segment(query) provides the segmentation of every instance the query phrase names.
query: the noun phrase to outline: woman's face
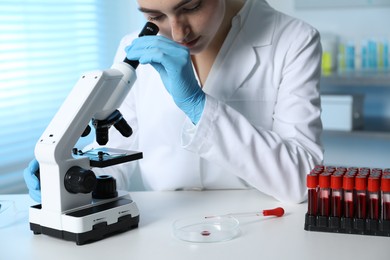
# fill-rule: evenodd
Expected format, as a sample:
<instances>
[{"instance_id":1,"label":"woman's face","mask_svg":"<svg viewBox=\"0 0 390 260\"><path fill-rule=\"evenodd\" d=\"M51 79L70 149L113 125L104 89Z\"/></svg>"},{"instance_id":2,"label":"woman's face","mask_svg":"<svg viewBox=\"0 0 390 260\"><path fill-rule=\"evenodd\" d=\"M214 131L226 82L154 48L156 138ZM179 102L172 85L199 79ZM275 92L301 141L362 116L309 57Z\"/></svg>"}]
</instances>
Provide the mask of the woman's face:
<instances>
[{"instance_id":1,"label":"woman's face","mask_svg":"<svg viewBox=\"0 0 390 260\"><path fill-rule=\"evenodd\" d=\"M139 5L139 10L143 12L148 21L155 23L160 29L161 34L189 48L192 54L196 54L206 49L215 36L224 18L226 6L225 0L137 0Z\"/></svg>"}]
</instances>

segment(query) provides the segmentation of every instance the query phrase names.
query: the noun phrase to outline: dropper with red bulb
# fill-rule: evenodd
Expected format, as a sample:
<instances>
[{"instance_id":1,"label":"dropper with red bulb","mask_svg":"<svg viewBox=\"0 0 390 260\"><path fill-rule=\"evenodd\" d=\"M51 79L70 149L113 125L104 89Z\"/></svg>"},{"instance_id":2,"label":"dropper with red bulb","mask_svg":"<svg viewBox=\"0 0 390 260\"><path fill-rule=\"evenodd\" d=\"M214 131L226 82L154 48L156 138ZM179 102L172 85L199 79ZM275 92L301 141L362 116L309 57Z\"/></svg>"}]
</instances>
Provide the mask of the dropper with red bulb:
<instances>
[{"instance_id":1,"label":"dropper with red bulb","mask_svg":"<svg viewBox=\"0 0 390 260\"><path fill-rule=\"evenodd\" d=\"M227 217L244 217L263 216L270 216L281 217L283 216L285 212L283 208L281 207L276 207L278 208L271 209L267 209L257 212L250 212L236 213L232 213L221 215L204 216L206 217L204 218L208 218Z\"/></svg>"}]
</instances>

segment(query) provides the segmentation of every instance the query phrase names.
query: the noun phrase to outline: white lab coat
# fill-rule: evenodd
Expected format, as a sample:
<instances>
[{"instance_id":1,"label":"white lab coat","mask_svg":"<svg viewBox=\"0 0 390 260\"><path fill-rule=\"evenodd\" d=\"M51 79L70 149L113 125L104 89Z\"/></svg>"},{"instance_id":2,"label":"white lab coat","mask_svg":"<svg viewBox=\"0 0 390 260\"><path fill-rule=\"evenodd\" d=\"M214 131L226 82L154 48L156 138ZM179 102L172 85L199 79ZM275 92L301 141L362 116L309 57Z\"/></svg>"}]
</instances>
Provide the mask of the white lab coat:
<instances>
[{"instance_id":1,"label":"white lab coat","mask_svg":"<svg viewBox=\"0 0 390 260\"><path fill-rule=\"evenodd\" d=\"M139 170L146 188L152 190L205 189L238 189L255 188L282 201L300 202L305 199L306 193L305 176L314 165L322 162L323 152L320 143L321 131L319 85L321 46L318 32L307 24L275 11L264 0L247 0L245 6L233 20L231 30L213 66L203 90L207 94L205 108L199 123L195 126L187 119L185 115L175 104L163 85L157 72L149 65L140 65L137 70L138 79L120 109L125 118L135 131L131 138L122 137L115 129L111 129L109 142L107 146L142 151L145 158L136 162L132 162L105 169L105 173L113 174L117 180L119 188L127 188L133 170ZM116 56L116 61L122 61L125 56L124 48L131 43L136 34L123 37Z\"/></svg>"}]
</instances>

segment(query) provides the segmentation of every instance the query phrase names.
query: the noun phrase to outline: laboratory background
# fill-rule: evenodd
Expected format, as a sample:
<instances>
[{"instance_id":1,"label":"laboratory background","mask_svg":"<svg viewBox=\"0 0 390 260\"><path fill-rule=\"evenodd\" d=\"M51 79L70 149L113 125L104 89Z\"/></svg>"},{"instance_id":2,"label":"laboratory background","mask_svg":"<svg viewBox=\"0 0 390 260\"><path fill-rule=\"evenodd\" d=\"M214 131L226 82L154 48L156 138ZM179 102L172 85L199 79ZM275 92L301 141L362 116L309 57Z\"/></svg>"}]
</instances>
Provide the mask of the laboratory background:
<instances>
[{"instance_id":1,"label":"laboratory background","mask_svg":"<svg viewBox=\"0 0 390 260\"><path fill-rule=\"evenodd\" d=\"M97 0L23 0L0 0L0 194L21 193L27 192L23 178L23 170L32 159L36 142L82 73L93 70L109 68L120 40L125 34L140 29L145 21L142 15L136 11L136 0L115 0L111 1ZM319 30L321 34L323 49L321 88L322 100L322 116L324 127L323 141L325 152L324 165L389 168L390 164L390 68L389 64L390 22L390 0L268 0L270 5L281 11L306 21ZM142 190L142 183L138 176L134 176L133 190ZM81 145L91 142L93 134L79 141Z\"/></svg>"}]
</instances>

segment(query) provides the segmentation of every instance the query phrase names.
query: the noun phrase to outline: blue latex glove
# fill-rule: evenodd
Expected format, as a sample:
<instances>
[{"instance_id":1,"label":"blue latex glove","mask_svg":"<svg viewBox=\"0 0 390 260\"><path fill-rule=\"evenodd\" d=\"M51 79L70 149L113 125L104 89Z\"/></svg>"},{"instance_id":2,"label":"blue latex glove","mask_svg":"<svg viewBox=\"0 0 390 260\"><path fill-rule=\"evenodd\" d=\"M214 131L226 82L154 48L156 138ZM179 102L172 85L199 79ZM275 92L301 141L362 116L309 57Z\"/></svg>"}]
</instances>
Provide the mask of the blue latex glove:
<instances>
[{"instance_id":1,"label":"blue latex glove","mask_svg":"<svg viewBox=\"0 0 390 260\"><path fill-rule=\"evenodd\" d=\"M39 168L38 160L34 159L29 163L29 164L27 168L24 170L23 174L25 182L29 190L29 194L32 199L40 203L41 201L40 182L35 173Z\"/></svg>"},{"instance_id":2,"label":"blue latex glove","mask_svg":"<svg viewBox=\"0 0 390 260\"><path fill-rule=\"evenodd\" d=\"M189 49L163 36L144 36L134 40L132 44L126 48L127 56L128 60L138 60L142 64L151 64L159 73L164 85L176 104L190 119L194 124L198 123L203 112L205 103L205 95L198 83L195 77L190 56Z\"/></svg>"}]
</instances>

